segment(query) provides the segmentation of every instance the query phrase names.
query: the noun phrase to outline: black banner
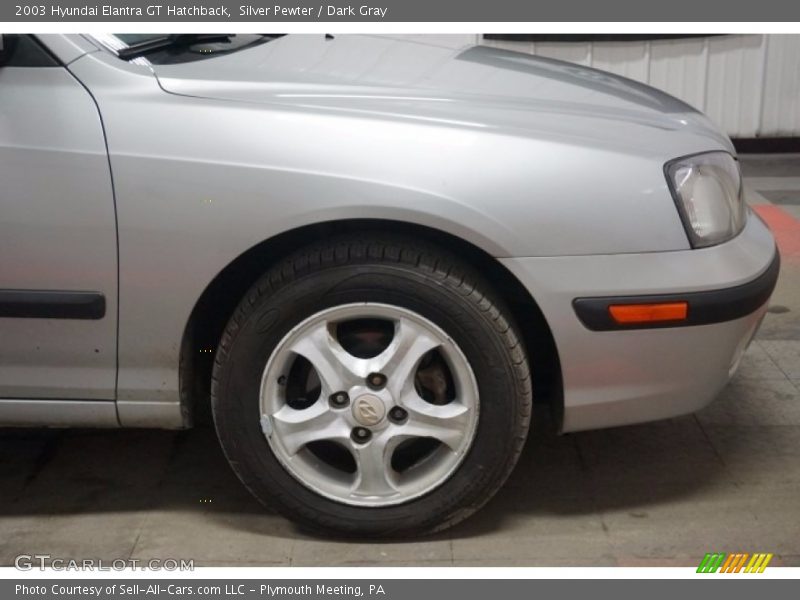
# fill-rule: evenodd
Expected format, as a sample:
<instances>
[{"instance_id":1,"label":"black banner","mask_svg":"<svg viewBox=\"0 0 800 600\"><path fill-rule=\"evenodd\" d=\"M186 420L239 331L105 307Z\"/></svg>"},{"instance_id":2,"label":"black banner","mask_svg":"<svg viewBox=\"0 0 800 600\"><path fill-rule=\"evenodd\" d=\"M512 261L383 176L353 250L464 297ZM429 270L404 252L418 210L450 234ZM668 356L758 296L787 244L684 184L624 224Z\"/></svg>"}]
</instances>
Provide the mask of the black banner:
<instances>
[{"instance_id":1,"label":"black banner","mask_svg":"<svg viewBox=\"0 0 800 600\"><path fill-rule=\"evenodd\" d=\"M97 2L90 0L13 0L0 3L0 22L65 22L124 21L147 22L179 21L200 22L268 22L276 23L305 22L610 22L783 22L800 21L800 3L783 0L730 0L726 3L715 0L672 0L668 2L643 2L639 0L560 0L556 2L513 0L368 0L356 2L329 0L324 2L305 0L190 0L159 4L157 0L109 0Z\"/></svg>"},{"instance_id":2,"label":"black banner","mask_svg":"<svg viewBox=\"0 0 800 600\"><path fill-rule=\"evenodd\" d=\"M138 579L119 580L96 579L29 579L22 581L7 580L0 582L0 597L9 600L83 600L94 598L103 600L189 598L201 600L229 597L244 600L358 600L417 600L455 598L459 600L481 600L495 598L506 600L527 599L546 594L558 597L589 598L611 596L618 598L637 598L646 597L650 600L672 600L697 594L698 583L696 579L652 580L561 580L525 579L486 580L364 579L337 580L311 579L260 580ZM717 574L698 575L697 579L716 580L713 589L702 583L707 593L726 596L729 600L748 599L757 595L763 597L795 597L796 581L784 579L768 579L754 575L725 576Z\"/></svg>"}]
</instances>

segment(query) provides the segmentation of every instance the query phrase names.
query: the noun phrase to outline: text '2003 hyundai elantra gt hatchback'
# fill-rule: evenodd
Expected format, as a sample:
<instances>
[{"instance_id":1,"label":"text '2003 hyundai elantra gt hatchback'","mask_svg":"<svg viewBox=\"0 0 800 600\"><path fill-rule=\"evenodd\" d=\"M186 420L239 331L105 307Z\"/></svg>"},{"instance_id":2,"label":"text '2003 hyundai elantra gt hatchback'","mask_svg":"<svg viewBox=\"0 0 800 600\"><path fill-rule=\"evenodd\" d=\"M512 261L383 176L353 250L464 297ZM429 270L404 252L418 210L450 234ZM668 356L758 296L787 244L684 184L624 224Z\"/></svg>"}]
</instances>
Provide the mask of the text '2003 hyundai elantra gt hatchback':
<instances>
[{"instance_id":1,"label":"text '2003 hyundai elantra gt hatchback'","mask_svg":"<svg viewBox=\"0 0 800 600\"><path fill-rule=\"evenodd\" d=\"M0 425L184 428L209 401L220 442L236 474L258 499L313 530L364 536L410 535L446 528L478 510L506 480L528 435L532 401L548 403L563 432L635 423L692 412L708 403L728 381L765 313L780 263L769 229L745 206L737 158L729 139L693 108L650 87L590 68L483 47L456 50L405 40L366 36L216 35L4 35L0 61Z\"/></svg>"}]
</instances>

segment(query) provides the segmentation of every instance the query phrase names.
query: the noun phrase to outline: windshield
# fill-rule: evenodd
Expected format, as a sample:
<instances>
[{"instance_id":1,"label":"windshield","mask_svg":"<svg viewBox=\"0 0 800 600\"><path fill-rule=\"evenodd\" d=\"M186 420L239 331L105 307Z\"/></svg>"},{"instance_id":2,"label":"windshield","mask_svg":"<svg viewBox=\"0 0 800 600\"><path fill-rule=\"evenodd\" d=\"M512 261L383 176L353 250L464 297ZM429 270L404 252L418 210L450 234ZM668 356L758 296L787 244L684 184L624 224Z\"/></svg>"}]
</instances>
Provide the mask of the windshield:
<instances>
[{"instance_id":1,"label":"windshield","mask_svg":"<svg viewBox=\"0 0 800 600\"><path fill-rule=\"evenodd\" d=\"M125 49L148 45L152 47L138 54L146 59L150 64L175 64L202 60L231 53L265 43L275 38L278 34L223 34L214 36L175 34L113 34L121 44L114 44L114 50L119 52Z\"/></svg>"}]
</instances>

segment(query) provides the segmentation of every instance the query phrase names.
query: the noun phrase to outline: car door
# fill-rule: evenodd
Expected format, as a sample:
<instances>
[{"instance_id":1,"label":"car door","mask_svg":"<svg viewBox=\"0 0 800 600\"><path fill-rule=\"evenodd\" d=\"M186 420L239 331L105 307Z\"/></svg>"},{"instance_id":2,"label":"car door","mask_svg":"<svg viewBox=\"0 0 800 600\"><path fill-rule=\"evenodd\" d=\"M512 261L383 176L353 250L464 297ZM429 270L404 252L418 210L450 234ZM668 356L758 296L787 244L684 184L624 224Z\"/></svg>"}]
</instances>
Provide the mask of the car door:
<instances>
[{"instance_id":1,"label":"car door","mask_svg":"<svg viewBox=\"0 0 800 600\"><path fill-rule=\"evenodd\" d=\"M111 177L101 119L91 94L33 36L5 36L5 63L0 68L0 399L113 399L116 393L117 255L115 211Z\"/></svg>"}]
</instances>

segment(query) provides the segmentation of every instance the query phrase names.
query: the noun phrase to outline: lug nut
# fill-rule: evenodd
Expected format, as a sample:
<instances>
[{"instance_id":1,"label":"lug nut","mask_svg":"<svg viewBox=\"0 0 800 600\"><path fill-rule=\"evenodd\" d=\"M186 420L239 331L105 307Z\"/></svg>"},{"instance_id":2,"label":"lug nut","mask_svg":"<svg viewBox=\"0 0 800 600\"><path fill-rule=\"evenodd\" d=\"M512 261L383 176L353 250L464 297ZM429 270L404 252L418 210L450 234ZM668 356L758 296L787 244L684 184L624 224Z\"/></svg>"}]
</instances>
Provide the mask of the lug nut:
<instances>
[{"instance_id":1,"label":"lug nut","mask_svg":"<svg viewBox=\"0 0 800 600\"><path fill-rule=\"evenodd\" d=\"M389 417L392 422L397 423L402 423L407 419L408 415L407 411L400 407L396 406L389 411Z\"/></svg>"},{"instance_id":2,"label":"lug nut","mask_svg":"<svg viewBox=\"0 0 800 600\"><path fill-rule=\"evenodd\" d=\"M367 384L371 389L376 390L383 388L386 384L387 379L386 376L380 373L371 373L367 378Z\"/></svg>"},{"instance_id":3,"label":"lug nut","mask_svg":"<svg viewBox=\"0 0 800 600\"><path fill-rule=\"evenodd\" d=\"M345 392L341 391L335 393L330 396L329 400L331 405L336 408L341 408L346 407L349 403L349 395Z\"/></svg>"},{"instance_id":4,"label":"lug nut","mask_svg":"<svg viewBox=\"0 0 800 600\"><path fill-rule=\"evenodd\" d=\"M369 429L362 427L354 427L351 433L351 437L355 442L360 443L366 443L371 437L371 432Z\"/></svg>"}]
</instances>

